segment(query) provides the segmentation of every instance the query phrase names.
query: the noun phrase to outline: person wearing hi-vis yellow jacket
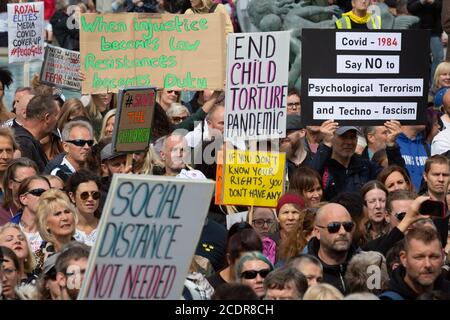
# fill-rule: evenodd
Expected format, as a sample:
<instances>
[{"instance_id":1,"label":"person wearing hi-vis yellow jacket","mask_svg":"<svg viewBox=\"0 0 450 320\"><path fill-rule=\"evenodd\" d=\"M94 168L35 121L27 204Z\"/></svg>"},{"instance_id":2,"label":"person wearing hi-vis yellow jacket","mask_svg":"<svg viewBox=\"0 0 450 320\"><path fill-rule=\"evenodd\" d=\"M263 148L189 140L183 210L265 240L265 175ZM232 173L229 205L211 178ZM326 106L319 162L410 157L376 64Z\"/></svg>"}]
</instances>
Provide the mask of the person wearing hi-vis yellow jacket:
<instances>
[{"instance_id":1,"label":"person wearing hi-vis yellow jacket","mask_svg":"<svg viewBox=\"0 0 450 320\"><path fill-rule=\"evenodd\" d=\"M367 11L371 0L352 0L352 10L348 12L342 14L342 18L335 21L337 29L381 29L381 15L372 15Z\"/></svg>"}]
</instances>

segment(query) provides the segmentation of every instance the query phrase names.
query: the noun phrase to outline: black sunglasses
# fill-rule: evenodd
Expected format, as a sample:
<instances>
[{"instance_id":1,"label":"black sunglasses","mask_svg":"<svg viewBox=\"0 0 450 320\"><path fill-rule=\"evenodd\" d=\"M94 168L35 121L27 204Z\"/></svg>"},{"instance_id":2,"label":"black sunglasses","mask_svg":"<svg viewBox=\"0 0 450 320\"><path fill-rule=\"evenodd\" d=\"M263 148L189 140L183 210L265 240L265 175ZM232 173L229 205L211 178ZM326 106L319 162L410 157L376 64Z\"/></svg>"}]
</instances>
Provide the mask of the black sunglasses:
<instances>
[{"instance_id":1,"label":"black sunglasses","mask_svg":"<svg viewBox=\"0 0 450 320\"><path fill-rule=\"evenodd\" d=\"M241 278L250 279L254 279L256 278L258 274L262 277L260 278L264 278L272 271L269 269L263 269L258 271L256 270L251 270L245 271L241 273Z\"/></svg>"},{"instance_id":2,"label":"black sunglasses","mask_svg":"<svg viewBox=\"0 0 450 320\"><path fill-rule=\"evenodd\" d=\"M74 140L68 140L64 142L70 143L76 145L74 146L82 147L86 144L90 147L92 147L94 143L94 140L87 140L78 139Z\"/></svg>"},{"instance_id":3,"label":"black sunglasses","mask_svg":"<svg viewBox=\"0 0 450 320\"><path fill-rule=\"evenodd\" d=\"M402 221L404 218L406 214L406 212L399 212L392 215L399 221Z\"/></svg>"},{"instance_id":4,"label":"black sunglasses","mask_svg":"<svg viewBox=\"0 0 450 320\"><path fill-rule=\"evenodd\" d=\"M85 191L80 194L80 198L83 200L87 200L91 195L94 200L98 200L100 197L100 192L96 191L90 192Z\"/></svg>"},{"instance_id":5,"label":"black sunglasses","mask_svg":"<svg viewBox=\"0 0 450 320\"><path fill-rule=\"evenodd\" d=\"M322 228L327 228L328 232L331 233L337 233L340 229L342 224L343 227L346 232L350 232L353 230L354 224L353 222L349 221L346 222L333 222L329 223L326 227L317 225L317 227Z\"/></svg>"},{"instance_id":6,"label":"black sunglasses","mask_svg":"<svg viewBox=\"0 0 450 320\"><path fill-rule=\"evenodd\" d=\"M34 196L39 197L46 191L48 190L41 188L36 188L38 189L33 189L26 192L25 194L30 194Z\"/></svg>"}]
</instances>

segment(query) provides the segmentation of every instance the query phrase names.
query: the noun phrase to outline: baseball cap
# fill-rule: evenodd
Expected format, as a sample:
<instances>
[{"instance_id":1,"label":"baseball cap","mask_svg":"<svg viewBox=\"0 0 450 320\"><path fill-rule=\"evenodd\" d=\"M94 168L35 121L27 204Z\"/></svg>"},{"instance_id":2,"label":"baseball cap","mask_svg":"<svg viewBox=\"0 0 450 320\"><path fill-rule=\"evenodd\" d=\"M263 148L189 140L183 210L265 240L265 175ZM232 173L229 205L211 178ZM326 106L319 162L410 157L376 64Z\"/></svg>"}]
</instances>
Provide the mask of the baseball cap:
<instances>
[{"instance_id":1,"label":"baseball cap","mask_svg":"<svg viewBox=\"0 0 450 320\"><path fill-rule=\"evenodd\" d=\"M342 126L338 128L337 128L335 133L337 134L335 135L341 135L347 132L347 131L354 130L358 133L356 134L361 134L359 129L357 127L353 126Z\"/></svg>"},{"instance_id":2,"label":"baseball cap","mask_svg":"<svg viewBox=\"0 0 450 320\"><path fill-rule=\"evenodd\" d=\"M110 160L120 156L124 156L127 154L123 153L118 153L113 151L113 148L112 143L110 143L104 147L101 151L100 157L102 162L106 160Z\"/></svg>"},{"instance_id":3,"label":"baseball cap","mask_svg":"<svg viewBox=\"0 0 450 320\"><path fill-rule=\"evenodd\" d=\"M305 127L302 123L301 117L300 115L290 114L288 116L287 114L286 129L287 131L292 130L300 130L305 128Z\"/></svg>"}]
</instances>

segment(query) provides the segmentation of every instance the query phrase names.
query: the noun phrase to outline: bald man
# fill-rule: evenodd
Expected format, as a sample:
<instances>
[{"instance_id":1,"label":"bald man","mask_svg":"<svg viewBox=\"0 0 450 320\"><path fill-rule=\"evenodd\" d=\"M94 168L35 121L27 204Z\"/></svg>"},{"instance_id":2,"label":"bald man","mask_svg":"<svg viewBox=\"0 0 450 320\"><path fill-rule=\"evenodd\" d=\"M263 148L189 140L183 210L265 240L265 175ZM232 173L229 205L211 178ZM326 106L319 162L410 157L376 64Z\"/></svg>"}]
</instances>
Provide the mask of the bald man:
<instances>
[{"instance_id":1,"label":"bald man","mask_svg":"<svg viewBox=\"0 0 450 320\"><path fill-rule=\"evenodd\" d=\"M352 239L355 226L349 213L345 207L336 203L329 203L320 208L317 212L313 232L314 236L309 242L307 248L307 252L320 260L323 266L323 282L333 285L344 294L347 293L346 285L344 281L344 277L348 261L357 251L356 247L352 246Z\"/></svg>"}]
</instances>

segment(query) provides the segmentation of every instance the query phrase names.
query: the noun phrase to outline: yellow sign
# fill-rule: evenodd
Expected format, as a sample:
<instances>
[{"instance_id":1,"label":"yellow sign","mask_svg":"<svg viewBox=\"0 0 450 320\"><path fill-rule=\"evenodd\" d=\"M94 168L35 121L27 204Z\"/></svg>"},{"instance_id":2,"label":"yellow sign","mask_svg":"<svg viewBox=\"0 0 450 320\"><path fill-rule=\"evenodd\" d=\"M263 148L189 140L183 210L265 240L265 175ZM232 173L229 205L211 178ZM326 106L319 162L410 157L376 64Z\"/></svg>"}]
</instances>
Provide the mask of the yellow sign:
<instances>
[{"instance_id":1,"label":"yellow sign","mask_svg":"<svg viewBox=\"0 0 450 320\"><path fill-rule=\"evenodd\" d=\"M225 164L223 168L223 190L222 192L223 204L230 205L240 205L255 206L276 207L278 199L282 195L284 186L285 153L253 151L227 150L225 157Z\"/></svg>"}]
</instances>

